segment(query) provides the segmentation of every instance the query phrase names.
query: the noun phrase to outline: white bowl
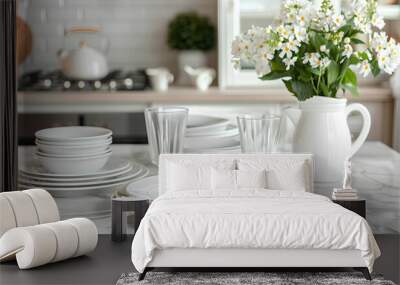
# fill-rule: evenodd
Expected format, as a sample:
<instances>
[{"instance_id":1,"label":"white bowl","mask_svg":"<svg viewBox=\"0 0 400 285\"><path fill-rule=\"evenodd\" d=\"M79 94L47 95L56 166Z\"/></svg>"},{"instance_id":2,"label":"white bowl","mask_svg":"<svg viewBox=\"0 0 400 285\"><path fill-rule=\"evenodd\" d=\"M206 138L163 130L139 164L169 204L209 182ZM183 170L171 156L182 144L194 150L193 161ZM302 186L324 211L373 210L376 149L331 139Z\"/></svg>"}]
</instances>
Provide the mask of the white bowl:
<instances>
[{"instance_id":1,"label":"white bowl","mask_svg":"<svg viewBox=\"0 0 400 285\"><path fill-rule=\"evenodd\" d=\"M102 155L111 152L111 148L110 147L106 147L106 148L96 152L90 152L72 153L62 153L60 154L48 153L40 151L40 149L36 151L36 154L42 156L48 157L63 158L82 158Z\"/></svg>"},{"instance_id":2,"label":"white bowl","mask_svg":"<svg viewBox=\"0 0 400 285\"><path fill-rule=\"evenodd\" d=\"M37 144L47 145L54 146L65 146L84 147L89 146L111 144L112 142L112 137L107 137L109 138L84 141L67 141L61 142L57 141L49 141L40 139L36 139L35 142Z\"/></svg>"},{"instance_id":3,"label":"white bowl","mask_svg":"<svg viewBox=\"0 0 400 285\"><path fill-rule=\"evenodd\" d=\"M56 157L49 157L40 155L36 155L41 164L49 171L53 173L64 174L78 174L95 173L101 169L106 164L112 154L111 151L102 155L81 157L74 158Z\"/></svg>"},{"instance_id":4,"label":"white bowl","mask_svg":"<svg viewBox=\"0 0 400 285\"><path fill-rule=\"evenodd\" d=\"M44 144L36 141L37 149L44 154L65 155L91 155L100 153L105 151L109 149L111 142L99 144L77 145L67 145L63 146L59 145Z\"/></svg>"},{"instance_id":5,"label":"white bowl","mask_svg":"<svg viewBox=\"0 0 400 285\"><path fill-rule=\"evenodd\" d=\"M106 139L112 135L112 131L107 129L98 127L76 126L72 126L70 127L60 127L44 129L36 132L35 134L36 138L44 141L55 142L79 142L86 141L84 142L92 141L90 142Z\"/></svg>"}]
</instances>

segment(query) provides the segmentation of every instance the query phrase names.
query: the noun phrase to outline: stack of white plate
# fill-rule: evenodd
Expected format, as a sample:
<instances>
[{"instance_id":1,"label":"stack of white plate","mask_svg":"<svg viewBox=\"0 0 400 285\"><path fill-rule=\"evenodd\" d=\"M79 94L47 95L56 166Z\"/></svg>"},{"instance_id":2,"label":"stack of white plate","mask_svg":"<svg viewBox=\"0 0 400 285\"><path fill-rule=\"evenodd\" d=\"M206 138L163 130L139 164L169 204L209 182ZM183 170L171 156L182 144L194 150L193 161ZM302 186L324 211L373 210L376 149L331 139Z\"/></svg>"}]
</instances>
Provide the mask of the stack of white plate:
<instances>
[{"instance_id":1,"label":"stack of white plate","mask_svg":"<svg viewBox=\"0 0 400 285\"><path fill-rule=\"evenodd\" d=\"M219 153L236 152L240 151L240 141L238 128L234 125L230 124L229 120L224 118L202 115L189 115L184 144L184 153Z\"/></svg>"},{"instance_id":2,"label":"stack of white plate","mask_svg":"<svg viewBox=\"0 0 400 285\"><path fill-rule=\"evenodd\" d=\"M126 184L134 179L146 176L148 173L148 169L141 165L117 158L112 157L100 170L92 173L70 174L59 174L51 173L41 165L38 160L29 161L24 165L20 165L20 172L19 183L22 188L27 188L38 187L46 189L55 197L65 197L78 196L92 194L109 194L117 187Z\"/></svg>"},{"instance_id":3,"label":"stack of white plate","mask_svg":"<svg viewBox=\"0 0 400 285\"><path fill-rule=\"evenodd\" d=\"M109 217L111 208L110 197L112 193L124 189L128 183L148 175L149 169L138 163L134 163L122 158L111 155L111 131L102 128L82 127L68 127L42 130L36 133L36 141L37 147L36 156L28 156L20 161L19 184L20 189L37 188L43 188L50 192L56 201L62 218L81 217L86 217L96 220Z\"/></svg>"},{"instance_id":4,"label":"stack of white plate","mask_svg":"<svg viewBox=\"0 0 400 285\"><path fill-rule=\"evenodd\" d=\"M35 132L37 149L36 155L42 166L50 172L60 174L77 174L94 173L104 167L111 155L112 132L107 129L96 127L91 127L76 126L72 127L62 127L45 129Z\"/></svg>"}]
</instances>

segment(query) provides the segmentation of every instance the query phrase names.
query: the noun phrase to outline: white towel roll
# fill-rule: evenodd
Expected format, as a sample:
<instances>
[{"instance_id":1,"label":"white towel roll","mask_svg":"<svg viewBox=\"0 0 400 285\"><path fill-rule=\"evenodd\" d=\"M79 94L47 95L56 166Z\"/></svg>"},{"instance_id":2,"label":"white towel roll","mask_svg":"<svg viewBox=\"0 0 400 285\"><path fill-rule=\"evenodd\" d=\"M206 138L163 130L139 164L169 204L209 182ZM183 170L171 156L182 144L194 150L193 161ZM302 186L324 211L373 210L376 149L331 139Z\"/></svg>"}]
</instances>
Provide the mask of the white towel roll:
<instances>
[{"instance_id":1,"label":"white towel roll","mask_svg":"<svg viewBox=\"0 0 400 285\"><path fill-rule=\"evenodd\" d=\"M74 226L78 233L79 241L78 248L74 256L74 257L82 255L87 253L95 249L97 245L98 237L98 233L96 225L90 220L85 218L74 218L72 219L66 220L63 222L69 223Z\"/></svg>"},{"instance_id":2,"label":"white towel roll","mask_svg":"<svg viewBox=\"0 0 400 285\"><path fill-rule=\"evenodd\" d=\"M0 196L0 237L8 230L17 227L16 222L12 207L11 208L10 202L6 198L1 195Z\"/></svg>"},{"instance_id":3,"label":"white towel roll","mask_svg":"<svg viewBox=\"0 0 400 285\"><path fill-rule=\"evenodd\" d=\"M85 254L91 251L96 247L98 238L97 228L93 222L85 218L75 218L73 219L26 227L19 227L8 230L0 239L0 261L10 260L16 257L18 265L20 269L27 269L73 257Z\"/></svg>"},{"instance_id":4,"label":"white towel roll","mask_svg":"<svg viewBox=\"0 0 400 285\"><path fill-rule=\"evenodd\" d=\"M56 203L52 196L45 190L41 189L30 189L22 191L23 192L30 196L35 206L39 221L40 224L48 223L53 222L61 220L60 219L58 208Z\"/></svg>"},{"instance_id":5,"label":"white towel roll","mask_svg":"<svg viewBox=\"0 0 400 285\"><path fill-rule=\"evenodd\" d=\"M15 228L8 231L0 238L0 260L6 260L15 255L20 269L26 269L39 266L51 262L56 254L57 244L56 237L53 231L49 228L42 225L35 225L37 226L21 227Z\"/></svg>"},{"instance_id":6,"label":"white towel roll","mask_svg":"<svg viewBox=\"0 0 400 285\"><path fill-rule=\"evenodd\" d=\"M39 223L38 215L32 200L29 195L21 191L15 191L11 192L4 192L0 194L9 201L14 213L17 227L22 227L35 225Z\"/></svg>"},{"instance_id":7,"label":"white towel roll","mask_svg":"<svg viewBox=\"0 0 400 285\"><path fill-rule=\"evenodd\" d=\"M56 236L57 246L56 254L51 262L55 262L73 257L78 249L78 245L79 239L78 234L75 228L69 223L62 221L57 222L45 224L42 226L50 228Z\"/></svg>"}]
</instances>

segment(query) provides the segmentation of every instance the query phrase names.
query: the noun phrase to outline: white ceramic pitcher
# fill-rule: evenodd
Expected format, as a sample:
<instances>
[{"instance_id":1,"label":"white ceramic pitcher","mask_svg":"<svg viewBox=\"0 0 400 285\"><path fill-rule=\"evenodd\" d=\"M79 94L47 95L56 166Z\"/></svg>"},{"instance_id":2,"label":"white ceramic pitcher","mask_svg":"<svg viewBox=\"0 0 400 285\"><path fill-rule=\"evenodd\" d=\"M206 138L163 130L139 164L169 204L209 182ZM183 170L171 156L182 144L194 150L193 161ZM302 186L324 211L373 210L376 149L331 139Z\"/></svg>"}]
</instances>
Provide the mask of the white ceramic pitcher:
<instances>
[{"instance_id":1,"label":"white ceramic pitcher","mask_svg":"<svg viewBox=\"0 0 400 285\"><path fill-rule=\"evenodd\" d=\"M368 110L362 105L357 103L346 106L347 99L340 99L316 96L299 103L299 108L288 108L285 112L291 120L296 126L293 137L293 152L309 153L313 153L315 164L315 182L339 182L343 179L344 171L344 161L352 157L360 148L367 138L371 124L371 119ZM358 137L352 143L350 132L347 121L347 118L351 112L358 112L362 115L363 121L362 129Z\"/></svg>"}]
</instances>

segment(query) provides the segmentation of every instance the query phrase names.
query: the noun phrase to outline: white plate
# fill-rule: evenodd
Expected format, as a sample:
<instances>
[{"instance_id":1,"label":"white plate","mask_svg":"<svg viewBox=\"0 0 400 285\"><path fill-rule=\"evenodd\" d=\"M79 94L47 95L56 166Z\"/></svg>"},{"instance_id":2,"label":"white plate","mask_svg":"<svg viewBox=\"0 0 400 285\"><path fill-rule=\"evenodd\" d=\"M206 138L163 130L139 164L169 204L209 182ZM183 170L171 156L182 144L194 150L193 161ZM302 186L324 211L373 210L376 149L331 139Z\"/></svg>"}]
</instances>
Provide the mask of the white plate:
<instances>
[{"instance_id":1,"label":"white plate","mask_svg":"<svg viewBox=\"0 0 400 285\"><path fill-rule=\"evenodd\" d=\"M37 159L33 159L29 161L25 164L21 164L20 171L27 174L35 176L65 178L73 177L77 178L88 177L96 177L101 176L107 174L115 173L127 168L130 166L130 162L116 157L111 157L104 167L100 170L94 173L74 174L57 174L48 172L40 163Z\"/></svg>"},{"instance_id":2,"label":"white plate","mask_svg":"<svg viewBox=\"0 0 400 285\"><path fill-rule=\"evenodd\" d=\"M99 176L97 180L89 181L71 182L67 181L62 181L50 182L37 180L21 177L19 178L19 182L23 184L29 184L33 186L42 187L77 187L101 185L129 180L134 178L141 172L143 167L138 164L134 164L133 169L130 171L122 175L105 179Z\"/></svg>"},{"instance_id":3,"label":"white plate","mask_svg":"<svg viewBox=\"0 0 400 285\"><path fill-rule=\"evenodd\" d=\"M82 146L84 145L76 146L58 146L43 144L36 142L37 147L37 151L47 155L91 155L107 151L110 147L111 143L94 145Z\"/></svg>"},{"instance_id":4,"label":"white plate","mask_svg":"<svg viewBox=\"0 0 400 285\"><path fill-rule=\"evenodd\" d=\"M43 152L39 149L34 153L38 156L40 156L52 158L62 158L71 159L86 158L90 158L96 156L100 156L112 152L111 147L110 148L109 146L104 149L96 152L80 153L69 153L58 154Z\"/></svg>"},{"instance_id":5,"label":"white plate","mask_svg":"<svg viewBox=\"0 0 400 285\"><path fill-rule=\"evenodd\" d=\"M46 141L65 142L74 141L78 142L83 141L101 141L106 139L112 135L112 131L107 129L98 127L80 126L70 126L68 127L61 127L49 128L40 130L35 133L35 137L41 140Z\"/></svg>"},{"instance_id":6,"label":"white plate","mask_svg":"<svg viewBox=\"0 0 400 285\"><path fill-rule=\"evenodd\" d=\"M139 197L152 200L156 199L158 196L158 176L149 176L151 177L146 177L136 181L132 182L128 185L126 189L126 193L130 195L130 196Z\"/></svg>"},{"instance_id":7,"label":"white plate","mask_svg":"<svg viewBox=\"0 0 400 285\"><path fill-rule=\"evenodd\" d=\"M206 149L219 148L228 146L232 146L234 143L239 144L240 140L238 131L235 126L231 126L226 133L218 135L199 136L193 137L185 137L184 142L184 148L191 149ZM231 132L230 130L235 130Z\"/></svg>"},{"instance_id":8,"label":"white plate","mask_svg":"<svg viewBox=\"0 0 400 285\"><path fill-rule=\"evenodd\" d=\"M185 132L185 137L195 137L214 136L228 136L235 135L239 134L239 130L236 126L232 125L228 125L223 129L211 131L209 131L190 133Z\"/></svg>"},{"instance_id":9,"label":"white plate","mask_svg":"<svg viewBox=\"0 0 400 285\"><path fill-rule=\"evenodd\" d=\"M111 136L105 139L100 139L93 141L45 141L38 139L35 140L35 144L39 144L48 146L59 147L66 147L70 148L83 147L87 147L103 145L108 145L112 143L112 138Z\"/></svg>"},{"instance_id":10,"label":"white plate","mask_svg":"<svg viewBox=\"0 0 400 285\"><path fill-rule=\"evenodd\" d=\"M148 175L150 171L146 168L143 168L137 175L135 178L124 181L97 186L75 187L41 187L51 193L55 197L70 197L80 195L97 194L106 192L111 194L114 191L119 187L121 187L132 181L139 179ZM27 189L32 188L32 185L28 184L19 183L19 187L22 189Z\"/></svg>"},{"instance_id":11,"label":"white plate","mask_svg":"<svg viewBox=\"0 0 400 285\"><path fill-rule=\"evenodd\" d=\"M197 133L212 132L222 130L224 130L229 123L228 119L210 116L204 115L189 115L188 120L187 126L186 133L191 135Z\"/></svg>"},{"instance_id":12,"label":"white plate","mask_svg":"<svg viewBox=\"0 0 400 285\"><path fill-rule=\"evenodd\" d=\"M129 165L129 167L118 172L91 177L70 177L56 178L52 177L38 176L27 174L23 172L19 172L19 176L24 178L26 179L39 181L52 182L84 182L101 179L105 179L114 177L126 174L132 170L132 165Z\"/></svg>"},{"instance_id":13,"label":"white plate","mask_svg":"<svg viewBox=\"0 0 400 285\"><path fill-rule=\"evenodd\" d=\"M112 153L111 148L109 151L103 154L90 156L80 157L65 157L45 156L35 153L37 158L43 166L46 169L50 172L58 174L67 175L77 175L86 173L90 174L98 171L102 169L111 157Z\"/></svg>"},{"instance_id":14,"label":"white plate","mask_svg":"<svg viewBox=\"0 0 400 285\"><path fill-rule=\"evenodd\" d=\"M77 215L84 216L89 213L93 214L94 213L98 214L104 212L110 211L111 207L110 196L101 197L96 195L91 195L89 196L72 197L56 198L55 200L59 210L61 216L70 215Z\"/></svg>"}]
</instances>

